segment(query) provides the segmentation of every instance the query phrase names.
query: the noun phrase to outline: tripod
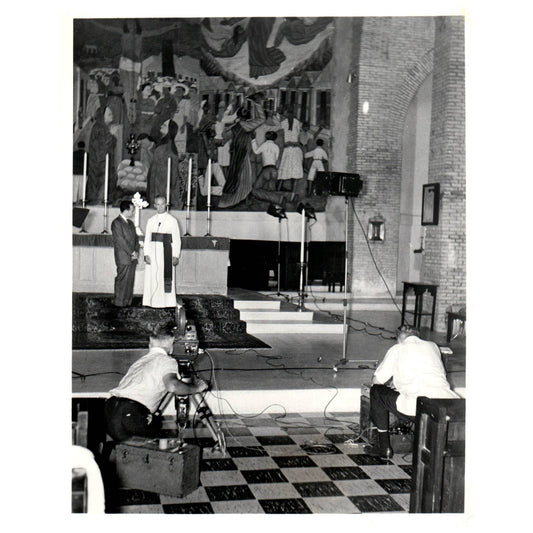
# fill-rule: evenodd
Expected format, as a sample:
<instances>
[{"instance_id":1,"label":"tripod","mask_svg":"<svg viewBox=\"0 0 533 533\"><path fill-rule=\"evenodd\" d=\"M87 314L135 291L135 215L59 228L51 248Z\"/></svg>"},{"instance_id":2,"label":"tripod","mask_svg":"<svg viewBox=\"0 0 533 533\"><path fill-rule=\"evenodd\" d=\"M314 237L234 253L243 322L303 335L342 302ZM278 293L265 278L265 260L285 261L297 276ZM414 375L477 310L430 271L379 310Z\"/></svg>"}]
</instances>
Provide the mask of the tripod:
<instances>
[{"instance_id":1,"label":"tripod","mask_svg":"<svg viewBox=\"0 0 533 533\"><path fill-rule=\"evenodd\" d=\"M348 298L347 295L348 271L348 252L347 248L348 236L348 196L345 196L345 230L344 271L344 288L343 311L343 345L342 358L333 367L333 371L338 372L339 365L344 365L350 362L362 363L366 363L365 361L355 360L347 360L347 340L348 336L347 313Z\"/></svg>"},{"instance_id":2,"label":"tripod","mask_svg":"<svg viewBox=\"0 0 533 533\"><path fill-rule=\"evenodd\" d=\"M178 431L178 435L177 439L178 445L173 451L176 451L186 446L183 435L188 423L189 419L190 406L192 405L200 420L208 429L215 443L212 451L218 451L224 456L226 452L226 443L225 436L217 422L214 419L213 414L201 393L186 395L175 395L168 393L167 394L158 410L162 413L174 395L176 411L176 423ZM196 375L192 362L189 360L178 360L178 366L182 381L186 383L191 383Z\"/></svg>"}]
</instances>

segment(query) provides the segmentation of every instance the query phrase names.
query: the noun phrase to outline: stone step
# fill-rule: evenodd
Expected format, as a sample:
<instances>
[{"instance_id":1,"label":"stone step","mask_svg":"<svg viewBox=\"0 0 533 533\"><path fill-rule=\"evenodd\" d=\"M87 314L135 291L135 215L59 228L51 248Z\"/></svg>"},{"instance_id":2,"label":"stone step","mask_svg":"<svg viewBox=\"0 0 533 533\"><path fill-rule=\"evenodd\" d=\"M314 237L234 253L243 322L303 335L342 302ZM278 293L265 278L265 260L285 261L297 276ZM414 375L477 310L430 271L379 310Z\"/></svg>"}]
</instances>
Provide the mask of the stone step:
<instances>
[{"instance_id":1,"label":"stone step","mask_svg":"<svg viewBox=\"0 0 533 533\"><path fill-rule=\"evenodd\" d=\"M240 311L249 310L280 310L280 300L234 300L234 308Z\"/></svg>"},{"instance_id":2,"label":"stone step","mask_svg":"<svg viewBox=\"0 0 533 533\"><path fill-rule=\"evenodd\" d=\"M331 323L313 322L305 320L300 320L288 321L284 320L276 321L268 321L266 322L259 320L246 321L247 327L247 333L255 335L270 333L297 334L343 334L343 323Z\"/></svg>"},{"instance_id":3,"label":"stone step","mask_svg":"<svg viewBox=\"0 0 533 533\"><path fill-rule=\"evenodd\" d=\"M240 311L240 319L247 322L252 321L279 321L283 320L290 321L313 321L313 312L311 311L304 312L273 310L274 311L259 309L248 310Z\"/></svg>"}]
</instances>

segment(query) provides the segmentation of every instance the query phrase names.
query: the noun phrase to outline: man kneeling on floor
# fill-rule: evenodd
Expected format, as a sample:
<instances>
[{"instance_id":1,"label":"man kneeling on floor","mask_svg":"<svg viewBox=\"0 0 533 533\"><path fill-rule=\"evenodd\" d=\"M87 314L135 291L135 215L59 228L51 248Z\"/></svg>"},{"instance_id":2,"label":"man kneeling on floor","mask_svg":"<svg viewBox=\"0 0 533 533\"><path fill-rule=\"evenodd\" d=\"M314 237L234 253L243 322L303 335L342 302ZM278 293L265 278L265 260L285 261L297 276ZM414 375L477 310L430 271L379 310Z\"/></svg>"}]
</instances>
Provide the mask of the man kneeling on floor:
<instances>
[{"instance_id":1,"label":"man kneeling on floor","mask_svg":"<svg viewBox=\"0 0 533 533\"><path fill-rule=\"evenodd\" d=\"M384 458L391 458L393 454L389 437L389 411L402 420L415 421L417 397L422 396L430 398L456 398L460 397L450 388L442 361L440 351L436 343L419 339L419 333L416 329L406 325L399 328L397 336L397 343L388 350L383 360L377 368L374 374L370 391L370 419L376 425L378 433L377 445L366 447L365 453ZM390 386L385 384L391 380Z\"/></svg>"},{"instance_id":2,"label":"man kneeling on floor","mask_svg":"<svg viewBox=\"0 0 533 533\"><path fill-rule=\"evenodd\" d=\"M175 338L172 326L163 326L149 338L149 352L133 363L117 387L110 391L111 396L105 403L104 409L107 433L116 441L123 441L133 436L150 437L156 437L161 427L161 417L155 414L165 395L170 392L176 395L189 395L204 392L209 387L204 380L196 379L189 383L185 383L178 378L178 363L171 355Z\"/></svg>"}]
</instances>

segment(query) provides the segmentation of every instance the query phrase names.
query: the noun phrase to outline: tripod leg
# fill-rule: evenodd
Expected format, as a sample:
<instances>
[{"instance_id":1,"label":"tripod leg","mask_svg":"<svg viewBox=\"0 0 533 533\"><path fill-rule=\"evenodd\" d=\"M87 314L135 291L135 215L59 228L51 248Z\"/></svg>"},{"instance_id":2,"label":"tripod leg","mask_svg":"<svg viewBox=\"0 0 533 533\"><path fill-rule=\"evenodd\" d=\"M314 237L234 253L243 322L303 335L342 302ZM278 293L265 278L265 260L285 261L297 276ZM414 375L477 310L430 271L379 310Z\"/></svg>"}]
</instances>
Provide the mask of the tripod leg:
<instances>
[{"instance_id":1,"label":"tripod leg","mask_svg":"<svg viewBox=\"0 0 533 533\"><path fill-rule=\"evenodd\" d=\"M188 396L175 396L176 419L176 423L178 432L178 446L183 446L184 440L183 433L186 427L188 419L189 413L189 408L190 404Z\"/></svg>"},{"instance_id":2,"label":"tripod leg","mask_svg":"<svg viewBox=\"0 0 533 533\"><path fill-rule=\"evenodd\" d=\"M215 443L212 451L219 451L224 455L226 452L226 445L225 436L217 423L214 419L211 411L205 400L200 404L196 396L191 396L191 401L196 409L198 416L201 421L209 430Z\"/></svg>"}]
</instances>

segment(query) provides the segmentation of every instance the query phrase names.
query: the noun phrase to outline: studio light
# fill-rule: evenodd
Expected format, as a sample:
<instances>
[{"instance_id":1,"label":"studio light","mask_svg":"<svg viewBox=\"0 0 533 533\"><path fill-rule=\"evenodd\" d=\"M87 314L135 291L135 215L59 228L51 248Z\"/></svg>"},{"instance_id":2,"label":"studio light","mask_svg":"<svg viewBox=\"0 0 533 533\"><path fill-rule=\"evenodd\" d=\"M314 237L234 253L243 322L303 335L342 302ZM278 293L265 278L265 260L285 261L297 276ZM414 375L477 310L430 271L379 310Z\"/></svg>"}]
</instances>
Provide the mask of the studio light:
<instances>
[{"instance_id":1,"label":"studio light","mask_svg":"<svg viewBox=\"0 0 533 533\"><path fill-rule=\"evenodd\" d=\"M268 207L266 212L270 215L279 219L285 219L287 218L285 210L281 205L277 204L273 204L271 203Z\"/></svg>"},{"instance_id":2,"label":"studio light","mask_svg":"<svg viewBox=\"0 0 533 533\"><path fill-rule=\"evenodd\" d=\"M305 211L305 215L307 218L316 220L316 218L315 209L308 203L304 204L300 203L297 208L297 212L301 214L304 209Z\"/></svg>"}]
</instances>

